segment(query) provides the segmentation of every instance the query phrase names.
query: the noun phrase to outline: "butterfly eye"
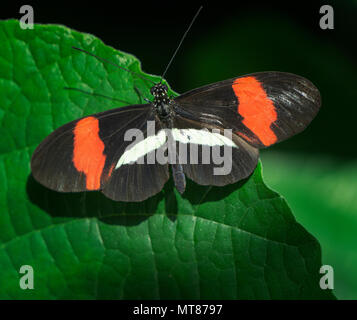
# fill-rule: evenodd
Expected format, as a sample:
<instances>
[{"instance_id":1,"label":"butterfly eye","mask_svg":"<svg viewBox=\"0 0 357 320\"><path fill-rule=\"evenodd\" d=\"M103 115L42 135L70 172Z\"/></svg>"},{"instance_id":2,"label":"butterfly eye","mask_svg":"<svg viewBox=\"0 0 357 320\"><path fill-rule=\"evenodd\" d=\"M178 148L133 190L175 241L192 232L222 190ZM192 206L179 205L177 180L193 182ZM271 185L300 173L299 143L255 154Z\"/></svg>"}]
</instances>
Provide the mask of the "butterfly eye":
<instances>
[{"instance_id":1,"label":"butterfly eye","mask_svg":"<svg viewBox=\"0 0 357 320\"><path fill-rule=\"evenodd\" d=\"M164 84L163 83L162 87L165 92L169 91L168 90L168 87Z\"/></svg>"},{"instance_id":2,"label":"butterfly eye","mask_svg":"<svg viewBox=\"0 0 357 320\"><path fill-rule=\"evenodd\" d=\"M153 95L154 95L155 89L155 87L153 87L150 89L150 93Z\"/></svg>"}]
</instances>

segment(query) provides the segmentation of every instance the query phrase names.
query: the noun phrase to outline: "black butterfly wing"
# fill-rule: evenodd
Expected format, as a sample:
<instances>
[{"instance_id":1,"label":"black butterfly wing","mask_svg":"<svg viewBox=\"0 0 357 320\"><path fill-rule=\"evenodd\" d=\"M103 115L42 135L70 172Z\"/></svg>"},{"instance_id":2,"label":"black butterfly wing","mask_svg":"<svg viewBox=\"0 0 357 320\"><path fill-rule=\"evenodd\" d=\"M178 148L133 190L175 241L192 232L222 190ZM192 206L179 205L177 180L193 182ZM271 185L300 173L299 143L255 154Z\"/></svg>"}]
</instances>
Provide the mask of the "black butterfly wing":
<instances>
[{"instance_id":1,"label":"black butterfly wing","mask_svg":"<svg viewBox=\"0 0 357 320\"><path fill-rule=\"evenodd\" d=\"M140 130L146 136L147 120L156 121L151 106L147 105L137 105L114 109L76 120L64 125L53 132L37 147L33 154L31 162L32 175L41 184L53 190L63 192L77 192L95 190L101 190L107 196L115 200L128 201L140 201L160 191L169 176L167 165L156 165L150 166L133 164L124 165L120 168L116 168L118 162L128 148L133 144L132 140L125 139L125 134L129 128Z\"/></svg>"},{"instance_id":2,"label":"black butterfly wing","mask_svg":"<svg viewBox=\"0 0 357 320\"><path fill-rule=\"evenodd\" d=\"M156 152L165 148L166 137L160 122L152 111L147 119L138 129L140 138L135 138L134 142L130 145L123 145L118 151L113 158L111 170L111 176L103 186L102 191L106 196L116 201L128 201L133 202L145 200L161 191L164 185L169 178L168 162L161 163L156 160ZM151 124L153 127L152 132L147 132ZM130 125L130 130L134 130Z\"/></svg>"},{"instance_id":3,"label":"black butterfly wing","mask_svg":"<svg viewBox=\"0 0 357 320\"><path fill-rule=\"evenodd\" d=\"M178 155L185 175L197 183L203 185L207 185L222 186L236 182L249 176L257 165L259 154L259 150L246 142L236 134L228 135L220 128L194 120L185 118L178 115L174 121L173 135L176 141L176 151Z\"/></svg>"},{"instance_id":4,"label":"black butterfly wing","mask_svg":"<svg viewBox=\"0 0 357 320\"><path fill-rule=\"evenodd\" d=\"M176 106L176 112L184 117L208 124L231 129L250 144L258 148L263 148L284 140L304 130L318 112L321 102L320 94L317 88L307 79L293 74L280 72L260 72L219 82L195 89L175 98Z\"/></svg>"}]
</instances>

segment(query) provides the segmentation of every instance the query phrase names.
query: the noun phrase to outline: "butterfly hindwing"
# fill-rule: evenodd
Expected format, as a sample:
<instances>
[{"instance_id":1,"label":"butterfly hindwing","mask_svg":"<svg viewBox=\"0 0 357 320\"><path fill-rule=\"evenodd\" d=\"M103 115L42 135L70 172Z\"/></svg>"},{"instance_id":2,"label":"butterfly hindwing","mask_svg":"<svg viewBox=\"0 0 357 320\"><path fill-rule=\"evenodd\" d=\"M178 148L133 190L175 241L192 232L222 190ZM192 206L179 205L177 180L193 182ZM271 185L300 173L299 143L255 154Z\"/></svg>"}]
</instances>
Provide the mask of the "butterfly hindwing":
<instances>
[{"instance_id":1,"label":"butterfly hindwing","mask_svg":"<svg viewBox=\"0 0 357 320\"><path fill-rule=\"evenodd\" d=\"M241 137L254 147L263 148L284 140L302 131L308 125L318 112L321 101L319 91L309 80L293 74L280 72L261 72L219 82L195 89L175 98L178 113L201 122L210 124L225 128L231 128Z\"/></svg>"},{"instance_id":2,"label":"butterfly hindwing","mask_svg":"<svg viewBox=\"0 0 357 320\"><path fill-rule=\"evenodd\" d=\"M175 119L175 135L177 143L176 149L181 158L183 170L186 176L197 183L203 185L209 185L222 186L236 182L249 176L253 171L257 164L259 153L258 149L250 145L234 133L225 135L224 129L202 124L193 120L177 116Z\"/></svg>"}]
</instances>

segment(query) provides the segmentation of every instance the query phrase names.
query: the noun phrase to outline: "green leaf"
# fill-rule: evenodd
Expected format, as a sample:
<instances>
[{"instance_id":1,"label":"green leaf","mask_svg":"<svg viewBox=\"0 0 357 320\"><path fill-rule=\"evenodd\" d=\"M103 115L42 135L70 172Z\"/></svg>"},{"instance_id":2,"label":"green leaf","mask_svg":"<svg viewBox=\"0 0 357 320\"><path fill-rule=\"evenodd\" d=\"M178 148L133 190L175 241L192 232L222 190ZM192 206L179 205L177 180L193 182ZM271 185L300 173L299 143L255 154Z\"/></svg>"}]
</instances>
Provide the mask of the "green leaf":
<instances>
[{"instance_id":1,"label":"green leaf","mask_svg":"<svg viewBox=\"0 0 357 320\"><path fill-rule=\"evenodd\" d=\"M34 30L21 30L17 20L0 22L0 171L0 298L51 299L117 298L122 299L180 299L329 299L334 298L331 291L319 289L321 258L319 243L294 218L284 199L266 187L262 180L260 163L250 179L224 187L203 187L189 181L183 198L175 191L171 179L161 193L141 203L121 203L111 201L98 192L66 194L51 191L36 183L30 174L30 158L35 147L54 129L75 118L127 104L140 103L141 99L133 87L149 98L149 84L140 78L71 48L75 45L154 80L159 78L142 73L138 59L133 56L110 48L92 35L82 34L57 25L35 25ZM21 265L31 265L34 271L34 290L24 290L19 287ZM63 89L63 87L74 87L127 101L122 103Z\"/></svg>"}]
</instances>

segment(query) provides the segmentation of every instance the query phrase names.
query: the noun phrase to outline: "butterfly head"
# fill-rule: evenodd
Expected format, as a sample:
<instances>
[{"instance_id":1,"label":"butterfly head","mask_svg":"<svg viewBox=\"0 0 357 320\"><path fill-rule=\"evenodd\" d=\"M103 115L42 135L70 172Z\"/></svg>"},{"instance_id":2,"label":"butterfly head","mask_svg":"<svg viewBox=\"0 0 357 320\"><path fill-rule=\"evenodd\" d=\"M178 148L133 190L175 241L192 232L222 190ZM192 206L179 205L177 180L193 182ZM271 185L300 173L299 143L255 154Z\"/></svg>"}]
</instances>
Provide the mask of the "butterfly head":
<instances>
[{"instance_id":1,"label":"butterfly head","mask_svg":"<svg viewBox=\"0 0 357 320\"><path fill-rule=\"evenodd\" d=\"M167 96L168 87L164 84L160 83L157 83L152 87L150 91L152 95L156 98L160 98L161 97L163 98Z\"/></svg>"}]
</instances>

